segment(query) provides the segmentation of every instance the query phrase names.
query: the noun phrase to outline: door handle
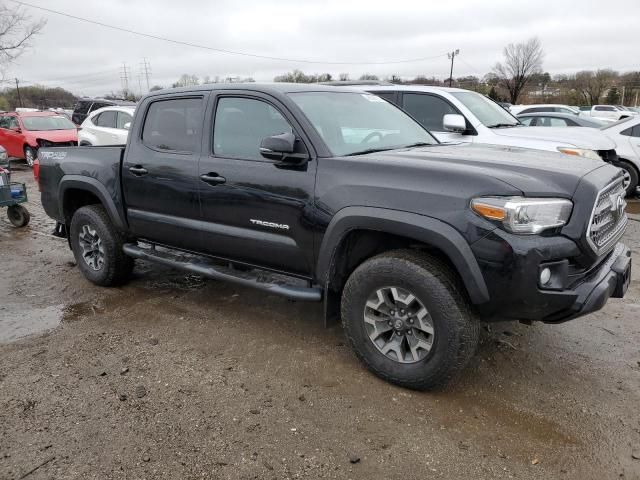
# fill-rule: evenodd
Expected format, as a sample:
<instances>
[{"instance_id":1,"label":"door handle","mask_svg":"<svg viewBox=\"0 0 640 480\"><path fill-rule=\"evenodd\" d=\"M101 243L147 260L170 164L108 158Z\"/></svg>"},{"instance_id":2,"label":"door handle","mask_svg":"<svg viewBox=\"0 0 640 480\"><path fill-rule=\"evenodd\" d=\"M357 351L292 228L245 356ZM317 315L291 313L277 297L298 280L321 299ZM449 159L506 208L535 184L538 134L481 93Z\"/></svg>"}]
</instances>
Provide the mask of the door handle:
<instances>
[{"instance_id":1,"label":"door handle","mask_svg":"<svg viewBox=\"0 0 640 480\"><path fill-rule=\"evenodd\" d=\"M207 173L209 174L204 174L200 176L200 179L206 183L213 185L223 184L226 182L226 178L221 176L216 173Z\"/></svg>"},{"instance_id":2,"label":"door handle","mask_svg":"<svg viewBox=\"0 0 640 480\"><path fill-rule=\"evenodd\" d=\"M148 173L147 169L146 169L139 165L137 165L129 168L129 170L133 175L140 176L146 175Z\"/></svg>"}]
</instances>

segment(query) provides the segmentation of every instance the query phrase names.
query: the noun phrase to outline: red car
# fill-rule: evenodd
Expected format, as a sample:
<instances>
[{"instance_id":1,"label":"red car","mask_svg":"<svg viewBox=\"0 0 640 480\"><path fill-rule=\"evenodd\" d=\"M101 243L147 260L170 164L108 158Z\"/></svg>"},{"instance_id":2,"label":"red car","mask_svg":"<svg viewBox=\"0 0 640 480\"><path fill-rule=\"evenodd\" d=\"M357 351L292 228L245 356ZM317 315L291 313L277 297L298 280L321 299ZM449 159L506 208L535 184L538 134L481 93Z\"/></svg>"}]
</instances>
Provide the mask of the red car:
<instances>
[{"instance_id":1,"label":"red car","mask_svg":"<svg viewBox=\"0 0 640 480\"><path fill-rule=\"evenodd\" d=\"M25 159L28 165L32 167L37 155L37 148L55 146L74 146L78 144L78 131L76 125L65 117L54 112L13 112L0 114L0 145L4 146L7 151L9 157Z\"/></svg>"}]
</instances>

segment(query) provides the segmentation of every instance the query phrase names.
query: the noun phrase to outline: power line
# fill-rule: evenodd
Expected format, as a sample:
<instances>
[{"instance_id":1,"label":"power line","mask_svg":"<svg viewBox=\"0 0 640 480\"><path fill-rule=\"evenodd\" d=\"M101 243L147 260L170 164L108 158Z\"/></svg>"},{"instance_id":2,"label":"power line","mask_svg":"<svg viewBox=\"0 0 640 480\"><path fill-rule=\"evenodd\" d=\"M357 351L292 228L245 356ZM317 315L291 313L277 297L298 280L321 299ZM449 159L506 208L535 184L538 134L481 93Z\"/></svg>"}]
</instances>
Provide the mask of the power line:
<instances>
[{"instance_id":1,"label":"power line","mask_svg":"<svg viewBox=\"0 0 640 480\"><path fill-rule=\"evenodd\" d=\"M383 65L409 63L419 62L444 57L444 53L433 56L391 61L375 62L347 61L330 61L298 59L271 56L212 47L140 32L125 28L85 18L21 1L15 0L10 0L14 3L72 19L139 36L167 42L179 45L187 46L232 55L245 56L270 60L300 63L332 65Z\"/></svg>"}]
</instances>

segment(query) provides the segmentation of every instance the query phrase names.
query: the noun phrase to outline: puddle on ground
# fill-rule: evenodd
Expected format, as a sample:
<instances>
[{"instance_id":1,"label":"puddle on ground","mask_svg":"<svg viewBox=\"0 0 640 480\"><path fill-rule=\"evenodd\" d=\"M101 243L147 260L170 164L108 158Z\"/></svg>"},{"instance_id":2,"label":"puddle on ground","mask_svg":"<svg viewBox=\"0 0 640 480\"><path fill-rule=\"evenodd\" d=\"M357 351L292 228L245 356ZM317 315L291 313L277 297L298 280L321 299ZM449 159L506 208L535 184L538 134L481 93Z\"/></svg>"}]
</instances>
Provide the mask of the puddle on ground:
<instances>
[{"instance_id":1,"label":"puddle on ground","mask_svg":"<svg viewBox=\"0 0 640 480\"><path fill-rule=\"evenodd\" d=\"M25 310L24 306L13 308L11 305L0 311L0 343L9 343L30 335L45 332L58 326L63 318L64 305L59 305L40 308L30 308Z\"/></svg>"}]
</instances>

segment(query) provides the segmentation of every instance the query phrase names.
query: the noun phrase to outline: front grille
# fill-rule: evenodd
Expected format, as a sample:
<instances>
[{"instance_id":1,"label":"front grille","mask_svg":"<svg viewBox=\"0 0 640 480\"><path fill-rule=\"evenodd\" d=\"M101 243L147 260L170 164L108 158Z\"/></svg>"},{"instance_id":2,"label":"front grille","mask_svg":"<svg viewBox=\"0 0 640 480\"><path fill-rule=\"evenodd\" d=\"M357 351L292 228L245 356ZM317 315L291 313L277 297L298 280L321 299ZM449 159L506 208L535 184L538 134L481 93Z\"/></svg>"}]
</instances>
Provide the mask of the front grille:
<instances>
[{"instance_id":1,"label":"front grille","mask_svg":"<svg viewBox=\"0 0 640 480\"><path fill-rule=\"evenodd\" d=\"M587 240L592 249L598 254L604 253L621 237L624 232L627 222L627 217L625 211L626 204L625 199L625 189L623 185L623 179L621 178L611 183L599 192L593 210L587 234Z\"/></svg>"},{"instance_id":2,"label":"front grille","mask_svg":"<svg viewBox=\"0 0 640 480\"><path fill-rule=\"evenodd\" d=\"M599 150L597 151L598 155L602 158L603 161L608 162L612 162L617 161L618 157L618 156L615 149L612 149L608 150Z\"/></svg>"}]
</instances>

